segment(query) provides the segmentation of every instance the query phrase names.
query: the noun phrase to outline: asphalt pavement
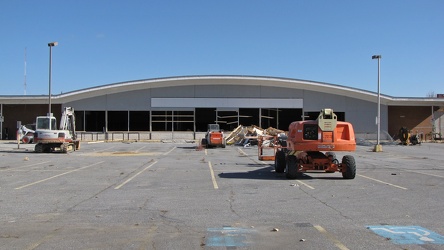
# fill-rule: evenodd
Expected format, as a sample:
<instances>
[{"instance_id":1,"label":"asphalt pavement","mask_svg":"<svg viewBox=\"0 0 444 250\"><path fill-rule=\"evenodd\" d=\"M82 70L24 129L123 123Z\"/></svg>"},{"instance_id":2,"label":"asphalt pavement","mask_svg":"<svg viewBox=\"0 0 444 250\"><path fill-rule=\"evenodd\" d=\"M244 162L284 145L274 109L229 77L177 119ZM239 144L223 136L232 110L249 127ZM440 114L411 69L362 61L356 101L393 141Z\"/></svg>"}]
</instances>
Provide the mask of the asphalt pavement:
<instances>
[{"instance_id":1,"label":"asphalt pavement","mask_svg":"<svg viewBox=\"0 0 444 250\"><path fill-rule=\"evenodd\" d=\"M80 150L68 153L34 153L32 144L18 144L10 142L0 142L0 249L260 249L444 249L444 194L444 143L424 143L418 146L384 145L383 152L372 152L373 146L358 146L356 152L335 152L339 160L346 154L354 156L357 164L356 179L345 180L340 173L308 173L296 180L285 179L285 174L274 172L273 162L262 162L257 159L257 146L247 147L229 146L225 148L199 149L195 143L123 142L82 143Z\"/></svg>"}]
</instances>

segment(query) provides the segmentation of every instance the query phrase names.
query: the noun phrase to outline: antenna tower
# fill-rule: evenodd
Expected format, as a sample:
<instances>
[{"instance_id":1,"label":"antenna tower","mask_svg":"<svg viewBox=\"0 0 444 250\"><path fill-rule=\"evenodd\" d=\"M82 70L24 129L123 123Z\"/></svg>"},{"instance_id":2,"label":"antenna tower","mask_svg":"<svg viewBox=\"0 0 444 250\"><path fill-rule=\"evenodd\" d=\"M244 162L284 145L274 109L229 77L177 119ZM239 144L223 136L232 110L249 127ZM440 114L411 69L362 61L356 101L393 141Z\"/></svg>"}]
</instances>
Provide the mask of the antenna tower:
<instances>
[{"instance_id":1,"label":"antenna tower","mask_svg":"<svg viewBox=\"0 0 444 250\"><path fill-rule=\"evenodd\" d=\"M26 58L26 48L25 46L24 57L24 95L26 95L27 82L25 81L27 80L26 77L26 69L27 65Z\"/></svg>"}]
</instances>

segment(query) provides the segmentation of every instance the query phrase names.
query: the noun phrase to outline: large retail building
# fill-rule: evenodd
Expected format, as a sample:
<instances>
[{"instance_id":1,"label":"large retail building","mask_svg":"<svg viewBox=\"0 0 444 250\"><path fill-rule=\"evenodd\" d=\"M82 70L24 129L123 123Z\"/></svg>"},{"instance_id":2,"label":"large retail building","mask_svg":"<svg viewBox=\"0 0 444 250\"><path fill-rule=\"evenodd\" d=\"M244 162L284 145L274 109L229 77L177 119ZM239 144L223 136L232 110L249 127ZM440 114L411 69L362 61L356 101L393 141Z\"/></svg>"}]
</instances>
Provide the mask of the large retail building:
<instances>
[{"instance_id":1,"label":"large retail building","mask_svg":"<svg viewBox=\"0 0 444 250\"><path fill-rule=\"evenodd\" d=\"M219 123L224 131L230 131L241 125L247 126L254 125L264 128L272 127L285 130L292 121L315 119L321 109L332 108L340 120L351 122L358 137L368 137L376 134L377 128L376 121L377 113L378 93L337 85L312 81L272 77L250 76L208 75L210 76L190 76L161 78L115 83L51 96L52 111L56 117L60 117L63 107L73 107L75 111L77 129L85 140L95 140L104 137L108 139L166 139L171 138L198 139L209 123ZM406 127L412 131L422 133L425 139L430 132L442 133L444 126L443 122L444 98L434 97L417 98L380 95L381 131L395 137L401 127ZM3 139L15 139L18 120L23 124L33 124L37 115L47 115L49 99L48 95L25 95L21 96L0 96L1 130Z\"/></svg>"}]
</instances>

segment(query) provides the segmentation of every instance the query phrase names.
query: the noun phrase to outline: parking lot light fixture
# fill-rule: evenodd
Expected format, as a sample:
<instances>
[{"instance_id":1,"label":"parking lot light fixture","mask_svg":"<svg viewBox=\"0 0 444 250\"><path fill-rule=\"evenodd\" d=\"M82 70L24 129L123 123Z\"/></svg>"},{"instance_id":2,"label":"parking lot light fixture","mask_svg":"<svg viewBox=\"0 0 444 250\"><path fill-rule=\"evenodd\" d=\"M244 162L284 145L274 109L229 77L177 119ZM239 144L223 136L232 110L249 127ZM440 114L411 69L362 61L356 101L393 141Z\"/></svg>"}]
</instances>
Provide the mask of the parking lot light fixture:
<instances>
[{"instance_id":1,"label":"parking lot light fixture","mask_svg":"<svg viewBox=\"0 0 444 250\"><path fill-rule=\"evenodd\" d=\"M378 85L377 89L378 89L377 108L377 116L376 120L377 126L377 142L374 149L374 152L382 152L382 145L380 145L380 103L380 63L381 55L374 55L373 54L372 59L377 59L378 61Z\"/></svg>"},{"instance_id":2,"label":"parking lot light fixture","mask_svg":"<svg viewBox=\"0 0 444 250\"><path fill-rule=\"evenodd\" d=\"M52 72L52 47L57 46L58 44L58 42L50 42L49 44L48 42L49 52L49 96L48 94L49 102L49 109L48 113L50 116L51 112L51 90Z\"/></svg>"}]
</instances>

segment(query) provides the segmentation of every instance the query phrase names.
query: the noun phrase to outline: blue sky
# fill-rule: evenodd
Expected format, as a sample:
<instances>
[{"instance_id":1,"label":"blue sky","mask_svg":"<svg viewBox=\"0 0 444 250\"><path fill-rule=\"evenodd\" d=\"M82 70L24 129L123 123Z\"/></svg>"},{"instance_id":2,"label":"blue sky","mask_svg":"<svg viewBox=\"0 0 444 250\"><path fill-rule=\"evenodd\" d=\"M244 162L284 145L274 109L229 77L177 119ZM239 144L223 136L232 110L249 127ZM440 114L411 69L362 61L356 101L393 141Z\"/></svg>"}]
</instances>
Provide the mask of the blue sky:
<instances>
[{"instance_id":1,"label":"blue sky","mask_svg":"<svg viewBox=\"0 0 444 250\"><path fill-rule=\"evenodd\" d=\"M346 0L283 0L273 1L251 0L233 0L215 1L207 0L185 1L161 0L157 1L143 0L116 1L111 0L41 1L12 1L0 0L0 95L23 95L25 91L25 49L26 53L26 95L48 95L49 42L57 41L59 45L53 48L52 95L116 82L164 77L194 75L248 75L292 78L330 83L377 92L377 61L371 59L372 55L381 54L381 94L399 97L425 97L430 94L444 93L444 0L374 0L368 1Z\"/></svg>"}]
</instances>

